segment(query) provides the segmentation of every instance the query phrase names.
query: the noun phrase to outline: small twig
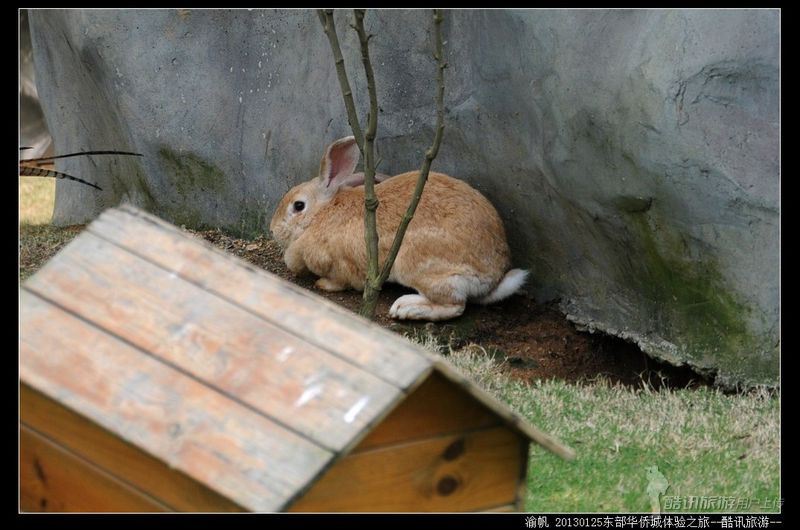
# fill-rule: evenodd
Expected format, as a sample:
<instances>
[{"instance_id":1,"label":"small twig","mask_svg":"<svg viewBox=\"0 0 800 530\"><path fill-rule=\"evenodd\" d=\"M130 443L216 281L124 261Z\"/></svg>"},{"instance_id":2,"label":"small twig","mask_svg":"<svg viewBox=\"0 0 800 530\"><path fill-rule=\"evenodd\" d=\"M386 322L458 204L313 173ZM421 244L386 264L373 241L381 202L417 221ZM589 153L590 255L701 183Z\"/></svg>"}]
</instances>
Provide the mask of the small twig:
<instances>
[{"instance_id":1,"label":"small twig","mask_svg":"<svg viewBox=\"0 0 800 530\"><path fill-rule=\"evenodd\" d=\"M443 18L441 9L435 9L433 15L435 48L434 57L437 61L437 82L438 88L436 100L437 110L437 119L436 130L433 143L425 155L420 173L414 190L414 194L406 212L396 233L390 250L378 280L381 285L388 277L404 237L408 225L413 217L421 197L429 172L432 162L436 158L442 140L444 129L444 70L446 66L444 59L441 25Z\"/></svg>"},{"instance_id":2,"label":"small twig","mask_svg":"<svg viewBox=\"0 0 800 530\"><path fill-rule=\"evenodd\" d=\"M317 13L330 44L334 59L338 77L348 117L349 123L354 133L355 138L360 150L364 155L363 142L363 136L355 107L352 91L348 80L343 57L336 30L332 9L323 10L319 9Z\"/></svg>"}]
</instances>

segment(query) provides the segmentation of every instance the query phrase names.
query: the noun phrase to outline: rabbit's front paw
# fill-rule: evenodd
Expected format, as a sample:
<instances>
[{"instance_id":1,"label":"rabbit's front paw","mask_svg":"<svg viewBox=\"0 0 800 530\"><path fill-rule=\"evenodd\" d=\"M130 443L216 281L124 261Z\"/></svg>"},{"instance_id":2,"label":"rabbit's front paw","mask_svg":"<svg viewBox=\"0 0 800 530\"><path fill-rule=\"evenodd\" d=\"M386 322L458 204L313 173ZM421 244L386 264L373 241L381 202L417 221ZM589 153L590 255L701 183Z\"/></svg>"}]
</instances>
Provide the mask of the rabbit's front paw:
<instances>
[{"instance_id":1,"label":"rabbit's front paw","mask_svg":"<svg viewBox=\"0 0 800 530\"><path fill-rule=\"evenodd\" d=\"M435 304L423 296L418 294L408 294L400 297L394 302L389 311L389 315L393 318L397 319L438 321L457 317L462 314L465 308L465 304Z\"/></svg>"},{"instance_id":2,"label":"rabbit's front paw","mask_svg":"<svg viewBox=\"0 0 800 530\"><path fill-rule=\"evenodd\" d=\"M315 283L315 285L318 289L330 292L342 291L346 289L348 285L338 283L332 280L325 278L319 278Z\"/></svg>"}]
</instances>

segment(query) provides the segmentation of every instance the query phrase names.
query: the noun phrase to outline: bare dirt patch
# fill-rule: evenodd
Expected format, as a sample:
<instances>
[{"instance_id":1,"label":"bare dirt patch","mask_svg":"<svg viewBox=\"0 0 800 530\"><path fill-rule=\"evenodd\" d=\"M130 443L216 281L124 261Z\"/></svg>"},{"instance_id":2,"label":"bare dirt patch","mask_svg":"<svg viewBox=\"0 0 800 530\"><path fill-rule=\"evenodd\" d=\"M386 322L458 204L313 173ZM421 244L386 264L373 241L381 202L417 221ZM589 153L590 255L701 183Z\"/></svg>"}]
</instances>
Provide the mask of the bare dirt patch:
<instances>
[{"instance_id":1,"label":"bare dirt patch","mask_svg":"<svg viewBox=\"0 0 800 530\"><path fill-rule=\"evenodd\" d=\"M399 285L386 284L376 310L376 322L396 332L412 336L431 333L442 343L457 348L474 345L503 361L509 374L523 380L549 379L554 378L572 382L593 380L601 376L612 382L638 387L643 386L691 387L709 384L688 368L661 363L649 357L632 344L610 336L579 331L553 305L540 304L527 295L516 295L502 302L488 306L469 305L462 317L442 323L414 323L394 321L388 317L389 307L398 296L413 292ZM357 311L361 301L361 293L354 291L331 293L316 290L314 286L315 276L296 278L285 267L280 249L275 242L263 236L251 241L233 238L218 230L202 231L189 231L218 247L283 278L315 292L353 311Z\"/></svg>"}]
</instances>

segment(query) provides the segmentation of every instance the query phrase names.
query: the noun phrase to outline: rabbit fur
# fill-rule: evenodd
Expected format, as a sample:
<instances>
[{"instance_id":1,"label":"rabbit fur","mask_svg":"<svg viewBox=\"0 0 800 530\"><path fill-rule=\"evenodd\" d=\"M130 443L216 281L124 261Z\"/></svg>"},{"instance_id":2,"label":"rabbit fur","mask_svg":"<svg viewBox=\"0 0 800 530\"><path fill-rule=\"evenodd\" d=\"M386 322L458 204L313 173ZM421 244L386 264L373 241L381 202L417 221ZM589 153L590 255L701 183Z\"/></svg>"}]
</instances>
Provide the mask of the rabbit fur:
<instances>
[{"instance_id":1,"label":"rabbit fur","mask_svg":"<svg viewBox=\"0 0 800 530\"><path fill-rule=\"evenodd\" d=\"M388 311L391 317L400 319L443 320L461 315L468 300L486 304L502 300L517 291L526 280L527 271L510 268L510 254L502 222L496 210L484 196L464 182L441 173L431 172L414 216L409 225L388 280L414 289L419 293L400 296ZM280 201L269 225L274 238L284 249L284 261L293 274L310 272L318 276L316 287L328 291L364 288L367 261L364 230L364 175L353 173L361 153L352 135L329 145L321 161L319 175L310 181L294 186ZM385 261L396 231L410 202L419 172L412 171L391 177L376 174L375 192L380 204L376 214L379 239L379 264Z\"/></svg>"}]
</instances>

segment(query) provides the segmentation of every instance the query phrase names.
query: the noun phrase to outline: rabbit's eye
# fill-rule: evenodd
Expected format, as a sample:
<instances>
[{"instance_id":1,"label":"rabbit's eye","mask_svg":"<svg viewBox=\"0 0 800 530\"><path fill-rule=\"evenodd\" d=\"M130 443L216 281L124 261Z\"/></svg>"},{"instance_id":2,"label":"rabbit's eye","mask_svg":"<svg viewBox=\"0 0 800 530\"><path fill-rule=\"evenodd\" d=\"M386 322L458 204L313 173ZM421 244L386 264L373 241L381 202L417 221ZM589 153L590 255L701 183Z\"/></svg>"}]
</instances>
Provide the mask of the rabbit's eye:
<instances>
[{"instance_id":1,"label":"rabbit's eye","mask_svg":"<svg viewBox=\"0 0 800 530\"><path fill-rule=\"evenodd\" d=\"M293 208L295 212L300 212L304 210L305 206L305 202L303 201L295 201L293 204Z\"/></svg>"}]
</instances>

